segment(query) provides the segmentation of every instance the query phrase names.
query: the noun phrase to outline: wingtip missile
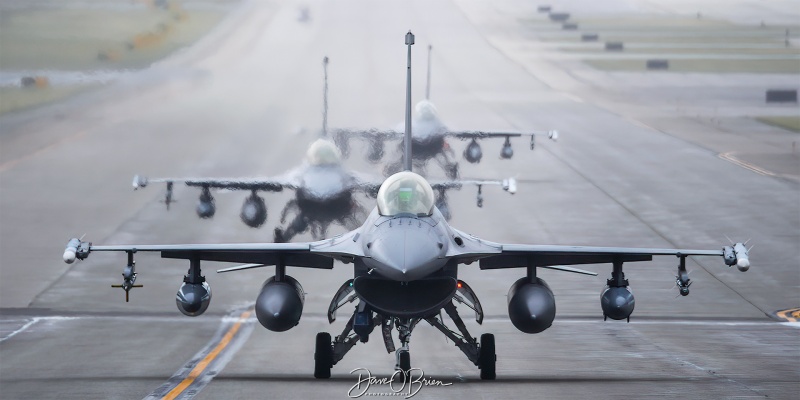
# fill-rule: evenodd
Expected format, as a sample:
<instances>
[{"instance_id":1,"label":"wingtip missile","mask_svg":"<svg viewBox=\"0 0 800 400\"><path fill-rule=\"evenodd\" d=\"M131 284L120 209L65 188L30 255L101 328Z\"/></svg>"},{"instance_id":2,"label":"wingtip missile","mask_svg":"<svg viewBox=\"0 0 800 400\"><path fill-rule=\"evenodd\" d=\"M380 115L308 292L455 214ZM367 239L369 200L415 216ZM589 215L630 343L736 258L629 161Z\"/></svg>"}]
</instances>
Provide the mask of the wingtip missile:
<instances>
[{"instance_id":1,"label":"wingtip missile","mask_svg":"<svg viewBox=\"0 0 800 400\"><path fill-rule=\"evenodd\" d=\"M68 243L62 257L64 262L68 264L72 264L76 260L78 247L80 246L81 242L78 238L72 238Z\"/></svg>"},{"instance_id":2,"label":"wingtip missile","mask_svg":"<svg viewBox=\"0 0 800 400\"><path fill-rule=\"evenodd\" d=\"M733 246L733 250L736 256L736 265L739 270L743 272L747 271L750 267L749 255L749 251L743 243L737 243Z\"/></svg>"},{"instance_id":3,"label":"wingtip missile","mask_svg":"<svg viewBox=\"0 0 800 400\"><path fill-rule=\"evenodd\" d=\"M732 246L725 246L723 249L723 257L726 265L731 266L735 265L740 271L745 272L750 268L749 251L743 243L736 243Z\"/></svg>"},{"instance_id":4,"label":"wingtip missile","mask_svg":"<svg viewBox=\"0 0 800 400\"><path fill-rule=\"evenodd\" d=\"M508 179L503 179L502 184L503 189L511 194L515 194L517 190L517 182L515 178L506 178Z\"/></svg>"},{"instance_id":5,"label":"wingtip missile","mask_svg":"<svg viewBox=\"0 0 800 400\"><path fill-rule=\"evenodd\" d=\"M135 175L133 179L132 185L134 190L136 190L139 188L143 188L147 186L148 182L147 178L142 176L136 175Z\"/></svg>"}]
</instances>

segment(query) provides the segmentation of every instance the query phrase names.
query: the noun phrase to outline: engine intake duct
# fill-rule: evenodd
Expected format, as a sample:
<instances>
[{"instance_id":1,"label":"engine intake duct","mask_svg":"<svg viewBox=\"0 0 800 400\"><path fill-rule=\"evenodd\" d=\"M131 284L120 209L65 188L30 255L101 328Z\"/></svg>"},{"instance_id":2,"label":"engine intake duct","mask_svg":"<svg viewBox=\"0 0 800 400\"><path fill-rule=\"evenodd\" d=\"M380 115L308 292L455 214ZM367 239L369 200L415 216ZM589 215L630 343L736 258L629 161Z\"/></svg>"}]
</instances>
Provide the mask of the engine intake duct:
<instances>
[{"instance_id":1,"label":"engine intake duct","mask_svg":"<svg viewBox=\"0 0 800 400\"><path fill-rule=\"evenodd\" d=\"M457 288L457 280L451 277L437 277L407 282L402 282L379 278L361 276L354 279L354 288L359 297L364 301L374 310L380 313L398 317L423 318L435 313L451 300Z\"/></svg>"}]
</instances>

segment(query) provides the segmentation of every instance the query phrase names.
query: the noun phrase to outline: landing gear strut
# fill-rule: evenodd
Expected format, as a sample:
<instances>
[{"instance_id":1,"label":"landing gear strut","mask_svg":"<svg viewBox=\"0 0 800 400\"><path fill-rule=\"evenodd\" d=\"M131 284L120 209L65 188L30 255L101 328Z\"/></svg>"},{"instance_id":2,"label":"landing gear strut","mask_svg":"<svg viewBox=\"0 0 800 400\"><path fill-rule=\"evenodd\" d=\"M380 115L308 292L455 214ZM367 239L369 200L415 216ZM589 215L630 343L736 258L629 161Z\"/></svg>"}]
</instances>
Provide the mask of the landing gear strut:
<instances>
[{"instance_id":1,"label":"landing gear strut","mask_svg":"<svg viewBox=\"0 0 800 400\"><path fill-rule=\"evenodd\" d=\"M332 366L338 363L359 341L366 342L374 327L380 327L383 340L388 353L394 352L396 360L395 370L403 373L399 378L405 381L409 378L411 363L409 344L412 332L422 318L415 318L388 317L372 311L365 303L361 302L356 307L340 335L331 340L331 335L325 331L317 334L315 352L315 378L322 379L330 378ZM477 297L470 287L463 281L458 281L458 291L451 302L444 306L444 310L457 327L458 332L449 329L444 323L440 313L424 319L451 340L481 371L481 379L493 381L496 377L496 359L494 334L481 334L480 342L470 334L456 309L454 301L465 305L475 312L476 323L483 323L483 309ZM336 310L358 298L354 292L350 281L346 281L340 288L329 306L328 319L330 323L334 322ZM397 328L400 344L399 348L395 347L391 332L393 328Z\"/></svg>"},{"instance_id":2,"label":"landing gear strut","mask_svg":"<svg viewBox=\"0 0 800 400\"><path fill-rule=\"evenodd\" d=\"M406 319L396 318L394 324L398 331L401 347L396 350L396 363L395 370L402 371L403 376L401 377L405 380L408 376L409 372L411 368L410 363L410 352L409 345L411 334L414 328L420 320L418 318Z\"/></svg>"},{"instance_id":3,"label":"landing gear strut","mask_svg":"<svg viewBox=\"0 0 800 400\"><path fill-rule=\"evenodd\" d=\"M496 357L494 336L491 334L483 334L479 345L477 339L471 336L462 320L458 314L455 305L451 302L443 308L456 325L460 332L455 332L444 325L443 321L438 315L433 317L427 318L426 321L443 333L448 339L452 340L455 344L467 357L472 362L481 369L481 379L488 380L493 380L496 376L495 369Z\"/></svg>"}]
</instances>

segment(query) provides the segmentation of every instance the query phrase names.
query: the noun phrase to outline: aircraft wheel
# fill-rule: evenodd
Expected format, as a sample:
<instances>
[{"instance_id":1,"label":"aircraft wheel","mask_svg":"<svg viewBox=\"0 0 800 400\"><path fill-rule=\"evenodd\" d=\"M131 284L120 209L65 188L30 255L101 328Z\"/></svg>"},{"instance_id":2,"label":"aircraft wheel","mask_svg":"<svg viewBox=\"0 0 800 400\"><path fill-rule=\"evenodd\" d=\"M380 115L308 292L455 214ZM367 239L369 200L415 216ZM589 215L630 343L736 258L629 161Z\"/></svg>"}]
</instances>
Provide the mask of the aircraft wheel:
<instances>
[{"instance_id":1,"label":"aircraft wheel","mask_svg":"<svg viewBox=\"0 0 800 400\"><path fill-rule=\"evenodd\" d=\"M400 376L398 376L400 382L408 382L409 375L408 375L411 368L411 353L406 350L400 350L398 354L398 360L400 368Z\"/></svg>"},{"instance_id":2,"label":"aircraft wheel","mask_svg":"<svg viewBox=\"0 0 800 400\"><path fill-rule=\"evenodd\" d=\"M326 332L319 332L316 337L315 353L314 357L315 363L314 377L318 379L326 379L331 377L331 369L333 365L333 349L331 343L331 335Z\"/></svg>"},{"instance_id":3,"label":"aircraft wheel","mask_svg":"<svg viewBox=\"0 0 800 400\"><path fill-rule=\"evenodd\" d=\"M481 379L486 380L494 380L496 377L496 364L495 341L493 334L482 334L480 341L480 349L478 361L478 365L481 371L480 374Z\"/></svg>"},{"instance_id":4,"label":"aircraft wheel","mask_svg":"<svg viewBox=\"0 0 800 400\"><path fill-rule=\"evenodd\" d=\"M406 373L411 369L410 358L410 352L405 351L400 353L400 368Z\"/></svg>"}]
</instances>

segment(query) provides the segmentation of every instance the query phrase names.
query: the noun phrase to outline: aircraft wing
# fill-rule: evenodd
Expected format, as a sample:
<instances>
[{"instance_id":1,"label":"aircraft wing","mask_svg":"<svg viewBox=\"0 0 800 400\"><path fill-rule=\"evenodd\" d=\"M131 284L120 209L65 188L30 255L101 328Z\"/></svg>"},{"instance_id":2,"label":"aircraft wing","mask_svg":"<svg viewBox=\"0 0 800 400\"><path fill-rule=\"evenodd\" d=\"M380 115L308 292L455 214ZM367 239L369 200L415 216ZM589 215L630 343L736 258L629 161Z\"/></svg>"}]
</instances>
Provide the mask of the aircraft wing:
<instances>
[{"instance_id":1,"label":"aircraft wing","mask_svg":"<svg viewBox=\"0 0 800 400\"><path fill-rule=\"evenodd\" d=\"M691 256L723 256L723 250L664 249L652 248L593 247L587 246L522 245L514 244L502 244L500 254L480 259L480 269L508 268L515 266L528 266L545 267L553 265L570 265L612 263L616 261L627 262L650 261L654 255Z\"/></svg>"},{"instance_id":2,"label":"aircraft wing","mask_svg":"<svg viewBox=\"0 0 800 400\"><path fill-rule=\"evenodd\" d=\"M433 180L429 181L433 190L450 189L459 189L466 185L482 186L486 185L493 186L501 186L506 191L512 194L515 194L517 189L517 182L515 178L508 178L504 179L482 179L445 180L439 181Z\"/></svg>"},{"instance_id":3,"label":"aircraft wing","mask_svg":"<svg viewBox=\"0 0 800 400\"><path fill-rule=\"evenodd\" d=\"M470 139L501 138L527 136L533 137L536 136L546 136L550 139L557 140L559 135L558 131L554 130L547 131L519 132L498 132L476 131L449 131L445 133L445 135L454 137L465 140Z\"/></svg>"},{"instance_id":4,"label":"aircraft wing","mask_svg":"<svg viewBox=\"0 0 800 400\"><path fill-rule=\"evenodd\" d=\"M612 247L543 245L502 244L485 241L456 230L465 244L460 248L455 248L448 255L466 262L479 261L480 269L492 269L526 267L539 267L566 270L570 272L589 273L589 272L560 266L571 265L649 261L655 256L673 256L683 259L689 256L716 256L723 257L725 264L729 266L735 265L741 270L747 270L750 266L748 249L741 243L723 247L717 250L642 248Z\"/></svg>"},{"instance_id":5,"label":"aircraft wing","mask_svg":"<svg viewBox=\"0 0 800 400\"><path fill-rule=\"evenodd\" d=\"M349 129L337 129L332 131L332 135L335 141L353 137L369 139L379 139L383 140L402 139L404 134L402 131L392 130L393 129L385 130L372 128L367 130Z\"/></svg>"},{"instance_id":6,"label":"aircraft wing","mask_svg":"<svg viewBox=\"0 0 800 400\"><path fill-rule=\"evenodd\" d=\"M85 259L93 252L125 252L131 254L142 252L159 252L162 258L183 259L194 261L208 261L255 264L260 266L279 265L311 268L332 269L334 260L349 262L359 256L363 256L363 252L354 237L358 234L358 229L333 238L315 242L285 243L241 243L219 244L179 244L157 245L115 245L111 246L97 245L74 238L69 241L63 256L64 262L69 263Z\"/></svg>"},{"instance_id":7,"label":"aircraft wing","mask_svg":"<svg viewBox=\"0 0 800 400\"><path fill-rule=\"evenodd\" d=\"M278 192L284 189L297 189L298 185L291 179L287 177L267 178L149 178L135 175L132 184L134 190L145 187L151 183L166 183L170 185L175 182L179 183L183 183L191 187L237 190L248 190Z\"/></svg>"},{"instance_id":8,"label":"aircraft wing","mask_svg":"<svg viewBox=\"0 0 800 400\"><path fill-rule=\"evenodd\" d=\"M506 191L514 195L517 190L517 182L515 178L507 178L505 179L474 179L452 180L430 180L429 182L433 190L437 191L440 190L461 189L464 185L485 186L500 186ZM382 178L376 178L371 176L353 171L351 173L355 181L354 185L373 198L377 196L378 191L384 179Z\"/></svg>"}]
</instances>

